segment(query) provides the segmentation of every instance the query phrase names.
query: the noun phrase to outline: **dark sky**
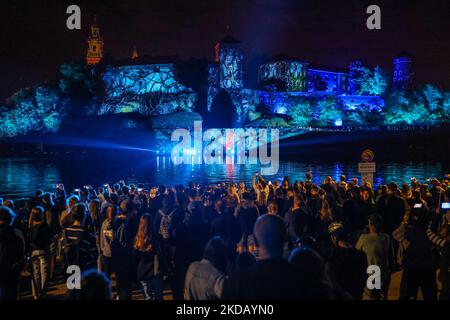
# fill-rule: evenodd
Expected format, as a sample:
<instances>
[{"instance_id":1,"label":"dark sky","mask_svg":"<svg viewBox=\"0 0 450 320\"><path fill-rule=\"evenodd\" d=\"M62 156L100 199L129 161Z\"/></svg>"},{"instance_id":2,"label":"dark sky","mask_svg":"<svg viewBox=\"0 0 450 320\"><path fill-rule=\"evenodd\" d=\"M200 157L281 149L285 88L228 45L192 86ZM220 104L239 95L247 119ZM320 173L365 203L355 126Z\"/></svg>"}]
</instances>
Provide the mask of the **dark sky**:
<instances>
[{"instance_id":1,"label":"dark sky","mask_svg":"<svg viewBox=\"0 0 450 320\"><path fill-rule=\"evenodd\" d=\"M378 64L390 72L392 57L404 49L416 57L416 77L419 83L433 83L450 90L450 0L390 0L348 0L330 1L308 0L172 0L48 1L2 1L0 5L0 101L21 87L39 83L55 75L58 65L64 62L83 58L86 52L86 39L92 18L96 13L105 44L105 50L117 58L128 58L135 44L141 54L158 55L178 55L183 58L195 57L212 59L214 42L225 36L227 24L232 35L241 40L247 61L256 56L271 56L282 52L315 63L346 68L353 59L362 58L373 65ZM82 11L82 31L71 31L66 28L66 7L70 4L78 4ZM374 31L366 29L366 7L371 4L378 4L382 11L382 29Z\"/></svg>"}]
</instances>

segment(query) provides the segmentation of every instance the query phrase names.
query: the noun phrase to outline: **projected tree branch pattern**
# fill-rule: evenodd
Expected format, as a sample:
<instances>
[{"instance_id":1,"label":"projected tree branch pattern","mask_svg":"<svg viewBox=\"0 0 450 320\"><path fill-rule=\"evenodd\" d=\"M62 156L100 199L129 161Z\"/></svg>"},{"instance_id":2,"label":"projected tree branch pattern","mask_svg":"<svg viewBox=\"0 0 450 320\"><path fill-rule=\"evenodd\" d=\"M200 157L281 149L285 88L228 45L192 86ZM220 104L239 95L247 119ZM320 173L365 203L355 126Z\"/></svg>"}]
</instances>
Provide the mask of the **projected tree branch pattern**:
<instances>
[{"instance_id":1,"label":"projected tree branch pattern","mask_svg":"<svg viewBox=\"0 0 450 320\"><path fill-rule=\"evenodd\" d=\"M301 62L295 61L279 61L277 62L264 64L260 67L259 72L259 81L268 83L272 80L273 81L281 81L283 88L279 91L288 91L292 92L305 91L307 90L306 73L305 66Z\"/></svg>"},{"instance_id":2,"label":"projected tree branch pattern","mask_svg":"<svg viewBox=\"0 0 450 320\"><path fill-rule=\"evenodd\" d=\"M152 115L163 114L178 111L192 111L195 103L195 93L190 89L182 85L175 79L173 65L167 64L160 65L144 65L128 66L108 68L103 77L106 90L106 95L100 113L106 113L129 112L137 111L145 115Z\"/></svg>"},{"instance_id":3,"label":"projected tree branch pattern","mask_svg":"<svg viewBox=\"0 0 450 320\"><path fill-rule=\"evenodd\" d=\"M242 55L239 49L235 47L222 47L220 55L220 84L221 88L228 89L238 89L243 87L242 76Z\"/></svg>"}]
</instances>

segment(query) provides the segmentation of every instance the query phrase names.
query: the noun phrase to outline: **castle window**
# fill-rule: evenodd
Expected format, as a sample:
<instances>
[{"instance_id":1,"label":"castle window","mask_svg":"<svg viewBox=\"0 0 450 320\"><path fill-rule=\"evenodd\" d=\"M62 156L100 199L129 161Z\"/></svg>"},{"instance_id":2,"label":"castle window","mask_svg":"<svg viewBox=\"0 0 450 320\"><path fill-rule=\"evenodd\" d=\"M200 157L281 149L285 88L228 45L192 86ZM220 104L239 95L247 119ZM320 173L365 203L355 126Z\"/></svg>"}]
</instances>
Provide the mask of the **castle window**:
<instances>
[{"instance_id":1,"label":"castle window","mask_svg":"<svg viewBox=\"0 0 450 320\"><path fill-rule=\"evenodd\" d=\"M97 45L93 45L93 51L95 52L97 47L95 46Z\"/></svg>"}]
</instances>

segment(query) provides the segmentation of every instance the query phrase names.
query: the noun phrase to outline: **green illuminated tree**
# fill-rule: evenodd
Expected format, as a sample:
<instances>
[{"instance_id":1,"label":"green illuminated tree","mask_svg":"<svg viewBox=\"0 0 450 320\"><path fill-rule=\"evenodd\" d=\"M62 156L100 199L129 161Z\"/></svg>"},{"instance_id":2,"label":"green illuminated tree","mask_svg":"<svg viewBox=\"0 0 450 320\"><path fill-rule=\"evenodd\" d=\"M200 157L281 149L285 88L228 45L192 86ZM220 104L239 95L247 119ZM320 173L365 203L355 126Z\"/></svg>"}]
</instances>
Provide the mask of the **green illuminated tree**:
<instances>
[{"instance_id":1,"label":"green illuminated tree","mask_svg":"<svg viewBox=\"0 0 450 320\"><path fill-rule=\"evenodd\" d=\"M434 112L435 111L439 110L441 106L443 96L439 89L430 84L426 84L421 91L421 92L425 100L425 102L430 111Z\"/></svg>"},{"instance_id":2,"label":"green illuminated tree","mask_svg":"<svg viewBox=\"0 0 450 320\"><path fill-rule=\"evenodd\" d=\"M291 124L295 126L308 126L311 124L314 108L309 100L305 99L306 98L302 98L292 102L292 104L289 115L292 117Z\"/></svg>"},{"instance_id":3,"label":"green illuminated tree","mask_svg":"<svg viewBox=\"0 0 450 320\"><path fill-rule=\"evenodd\" d=\"M334 96L330 96L323 99L319 100L315 109L315 114L317 114L316 124L319 126L332 126L337 119L342 120L342 109L337 100Z\"/></svg>"},{"instance_id":4,"label":"green illuminated tree","mask_svg":"<svg viewBox=\"0 0 450 320\"><path fill-rule=\"evenodd\" d=\"M361 60L356 60L351 63L349 69L350 82L349 83L351 92L354 93L360 94L364 94L363 90L362 92L362 87L365 82L367 82L367 79L370 78L371 74L370 68Z\"/></svg>"},{"instance_id":5,"label":"green illuminated tree","mask_svg":"<svg viewBox=\"0 0 450 320\"><path fill-rule=\"evenodd\" d=\"M384 94L387 88L388 84L388 77L386 73L378 66L376 66L373 71L369 71L367 75L363 80L361 84L360 93L365 94L374 95L378 95L380 96Z\"/></svg>"}]
</instances>

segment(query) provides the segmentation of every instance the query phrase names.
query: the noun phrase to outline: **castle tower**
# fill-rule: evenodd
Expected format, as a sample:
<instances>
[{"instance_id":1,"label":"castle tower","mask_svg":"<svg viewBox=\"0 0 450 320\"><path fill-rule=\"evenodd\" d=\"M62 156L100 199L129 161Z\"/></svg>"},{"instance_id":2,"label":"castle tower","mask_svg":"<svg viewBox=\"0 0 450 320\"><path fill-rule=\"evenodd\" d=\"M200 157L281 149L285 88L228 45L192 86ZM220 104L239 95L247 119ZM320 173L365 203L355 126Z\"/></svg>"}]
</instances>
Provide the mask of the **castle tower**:
<instances>
[{"instance_id":1,"label":"castle tower","mask_svg":"<svg viewBox=\"0 0 450 320\"><path fill-rule=\"evenodd\" d=\"M227 36L217 43L215 47L215 62L219 64L219 69L220 87L223 89L239 89L243 88L243 76L242 65L243 55L241 50L241 46L239 41L230 36Z\"/></svg>"},{"instance_id":2,"label":"castle tower","mask_svg":"<svg viewBox=\"0 0 450 320\"><path fill-rule=\"evenodd\" d=\"M396 56L393 60L393 88L400 90L406 90L411 88L413 81L414 74L413 67L414 60L412 56L404 52L403 52Z\"/></svg>"},{"instance_id":3,"label":"castle tower","mask_svg":"<svg viewBox=\"0 0 450 320\"><path fill-rule=\"evenodd\" d=\"M103 57L103 40L100 34L100 29L98 25L97 24L96 19L95 17L94 22L94 23L91 27L91 33L88 39L88 49L86 58L87 64L91 65L95 65L99 63Z\"/></svg>"}]
</instances>

